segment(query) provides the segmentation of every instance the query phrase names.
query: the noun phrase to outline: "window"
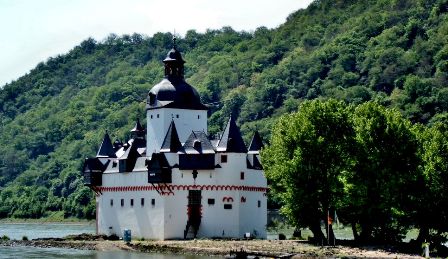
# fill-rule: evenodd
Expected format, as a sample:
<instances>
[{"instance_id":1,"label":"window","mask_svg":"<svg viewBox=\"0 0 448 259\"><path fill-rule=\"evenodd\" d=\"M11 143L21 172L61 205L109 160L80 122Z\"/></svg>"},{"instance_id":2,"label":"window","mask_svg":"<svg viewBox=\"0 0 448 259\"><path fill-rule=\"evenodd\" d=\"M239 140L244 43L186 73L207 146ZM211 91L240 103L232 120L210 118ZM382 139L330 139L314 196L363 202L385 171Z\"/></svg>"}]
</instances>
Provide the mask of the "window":
<instances>
[{"instance_id":1,"label":"window","mask_svg":"<svg viewBox=\"0 0 448 259\"><path fill-rule=\"evenodd\" d=\"M156 95L152 93L150 93L148 94L149 98L149 103L150 105L154 105L156 101Z\"/></svg>"},{"instance_id":2,"label":"window","mask_svg":"<svg viewBox=\"0 0 448 259\"><path fill-rule=\"evenodd\" d=\"M227 155L221 155L221 163L227 163Z\"/></svg>"},{"instance_id":3,"label":"window","mask_svg":"<svg viewBox=\"0 0 448 259\"><path fill-rule=\"evenodd\" d=\"M157 118L159 118L159 114L157 114Z\"/></svg>"},{"instance_id":4,"label":"window","mask_svg":"<svg viewBox=\"0 0 448 259\"><path fill-rule=\"evenodd\" d=\"M258 200L258 207L261 207L261 202L262 201Z\"/></svg>"},{"instance_id":5,"label":"window","mask_svg":"<svg viewBox=\"0 0 448 259\"><path fill-rule=\"evenodd\" d=\"M144 198L141 198L141 205L143 208L144 204Z\"/></svg>"},{"instance_id":6,"label":"window","mask_svg":"<svg viewBox=\"0 0 448 259\"><path fill-rule=\"evenodd\" d=\"M155 206L155 199L151 199L151 205L154 206Z\"/></svg>"},{"instance_id":7,"label":"window","mask_svg":"<svg viewBox=\"0 0 448 259\"><path fill-rule=\"evenodd\" d=\"M198 115L198 119L200 119L200 115Z\"/></svg>"},{"instance_id":8,"label":"window","mask_svg":"<svg viewBox=\"0 0 448 259\"><path fill-rule=\"evenodd\" d=\"M113 199L110 199L110 206L113 207Z\"/></svg>"},{"instance_id":9,"label":"window","mask_svg":"<svg viewBox=\"0 0 448 259\"><path fill-rule=\"evenodd\" d=\"M130 199L130 206L132 207L134 204L134 199Z\"/></svg>"},{"instance_id":10,"label":"window","mask_svg":"<svg viewBox=\"0 0 448 259\"><path fill-rule=\"evenodd\" d=\"M117 162L115 161L113 161L112 166L113 168L117 167Z\"/></svg>"},{"instance_id":11,"label":"window","mask_svg":"<svg viewBox=\"0 0 448 259\"><path fill-rule=\"evenodd\" d=\"M245 178L244 173L245 172L240 172L240 179L243 180L244 180L244 176Z\"/></svg>"},{"instance_id":12,"label":"window","mask_svg":"<svg viewBox=\"0 0 448 259\"><path fill-rule=\"evenodd\" d=\"M178 115L177 113L176 118L179 118L179 114Z\"/></svg>"},{"instance_id":13,"label":"window","mask_svg":"<svg viewBox=\"0 0 448 259\"><path fill-rule=\"evenodd\" d=\"M215 199L210 199L212 198L208 199L208 204L210 205L214 205L215 203Z\"/></svg>"},{"instance_id":14,"label":"window","mask_svg":"<svg viewBox=\"0 0 448 259\"><path fill-rule=\"evenodd\" d=\"M232 209L232 204L224 204L224 209Z\"/></svg>"},{"instance_id":15,"label":"window","mask_svg":"<svg viewBox=\"0 0 448 259\"><path fill-rule=\"evenodd\" d=\"M121 199L121 207L125 206L124 205L124 199Z\"/></svg>"},{"instance_id":16,"label":"window","mask_svg":"<svg viewBox=\"0 0 448 259\"><path fill-rule=\"evenodd\" d=\"M153 119L153 115L151 115L150 118Z\"/></svg>"}]
</instances>

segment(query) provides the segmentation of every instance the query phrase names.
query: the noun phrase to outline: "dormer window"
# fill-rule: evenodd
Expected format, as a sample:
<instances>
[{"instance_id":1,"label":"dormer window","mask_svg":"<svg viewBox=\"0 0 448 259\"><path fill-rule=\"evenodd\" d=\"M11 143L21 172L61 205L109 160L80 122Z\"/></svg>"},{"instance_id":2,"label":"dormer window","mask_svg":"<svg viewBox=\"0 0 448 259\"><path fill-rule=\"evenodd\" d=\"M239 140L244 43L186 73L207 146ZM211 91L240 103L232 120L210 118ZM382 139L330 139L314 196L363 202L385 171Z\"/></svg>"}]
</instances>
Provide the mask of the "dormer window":
<instances>
[{"instance_id":1,"label":"dormer window","mask_svg":"<svg viewBox=\"0 0 448 259\"><path fill-rule=\"evenodd\" d=\"M148 101L150 105L154 105L156 101L156 95L153 93L149 93L148 96Z\"/></svg>"},{"instance_id":2,"label":"dormer window","mask_svg":"<svg viewBox=\"0 0 448 259\"><path fill-rule=\"evenodd\" d=\"M195 140L193 144L194 149L199 150L201 149L201 142L199 140Z\"/></svg>"}]
</instances>

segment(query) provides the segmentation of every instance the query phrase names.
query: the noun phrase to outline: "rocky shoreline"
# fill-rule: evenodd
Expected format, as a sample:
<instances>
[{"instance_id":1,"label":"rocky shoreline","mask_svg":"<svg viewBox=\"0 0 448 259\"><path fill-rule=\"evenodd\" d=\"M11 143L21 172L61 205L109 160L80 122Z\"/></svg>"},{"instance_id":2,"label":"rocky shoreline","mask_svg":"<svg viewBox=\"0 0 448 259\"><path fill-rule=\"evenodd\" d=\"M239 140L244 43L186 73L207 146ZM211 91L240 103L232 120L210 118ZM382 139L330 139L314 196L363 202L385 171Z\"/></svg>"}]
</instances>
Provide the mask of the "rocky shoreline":
<instances>
[{"instance_id":1,"label":"rocky shoreline","mask_svg":"<svg viewBox=\"0 0 448 259\"><path fill-rule=\"evenodd\" d=\"M325 247L315 246L302 241L290 240L212 240L208 239L186 240L150 241L134 241L127 243L120 240L115 241L109 240L105 240L103 236L98 236L83 234L84 235L71 236L64 238L51 238L27 240L0 240L0 246L29 246L46 248L50 247L105 251L120 250L124 250L144 252L159 253L190 254L223 256L227 255L232 251L244 251L250 254L256 254L262 257L272 257L283 258L287 257L298 258L325 258L329 257L364 258L422 258L418 255L404 254L373 247L349 247L345 246Z\"/></svg>"}]
</instances>

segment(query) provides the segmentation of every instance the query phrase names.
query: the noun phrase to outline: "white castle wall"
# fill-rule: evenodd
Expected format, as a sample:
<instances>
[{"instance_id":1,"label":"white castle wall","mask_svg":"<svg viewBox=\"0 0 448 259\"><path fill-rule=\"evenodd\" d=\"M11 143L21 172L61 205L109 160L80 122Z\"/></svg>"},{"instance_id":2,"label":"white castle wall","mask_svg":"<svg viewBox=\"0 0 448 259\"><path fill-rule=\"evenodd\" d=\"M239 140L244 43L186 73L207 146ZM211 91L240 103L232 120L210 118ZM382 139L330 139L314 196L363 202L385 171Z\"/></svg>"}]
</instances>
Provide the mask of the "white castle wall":
<instances>
[{"instance_id":1,"label":"white castle wall","mask_svg":"<svg viewBox=\"0 0 448 259\"><path fill-rule=\"evenodd\" d=\"M203 131L207 133L207 110L191 110L181 109L165 108L162 109L147 110L147 153L149 157L153 153L158 153L168 130L171 121L174 120L180 141L184 143L192 131Z\"/></svg>"},{"instance_id":2,"label":"white castle wall","mask_svg":"<svg viewBox=\"0 0 448 259\"><path fill-rule=\"evenodd\" d=\"M142 237L154 239L181 239L187 222L188 191L172 187L183 185L214 186L218 185L264 187L268 186L261 170L246 169L246 154L232 153L219 153L215 155L216 163L222 166L214 170L198 170L198 178L194 181L191 170L181 170L174 168L172 184L168 184L173 190L174 195L161 195L154 190L122 190L110 189L118 187L141 186L152 187L147 182L147 171L124 173L117 173L112 170L106 171L103 175L102 195L97 197L98 206L98 229L100 234L116 234L121 237L124 229L131 229L133 237ZM246 232L257 233L257 238L266 238L265 226L266 222L266 198L263 191L225 190L207 190L202 190L202 215L201 224L199 228L198 237L234 237L241 238ZM167 154L170 164L177 163L178 156L174 154ZM227 155L227 163L221 163L221 155ZM216 199L214 205L208 205L208 198ZM224 203L232 204L232 209L224 209ZM223 197L231 197L233 201L224 202ZM145 198L145 205L141 207L140 198ZM151 198L156 200L155 206L151 206ZM241 203L241 196L246 197L246 202ZM134 206L130 207L130 199L134 199ZM110 199L114 199L114 205L110 207ZM244 179L240 180L241 172L244 172ZM124 198L124 207L119 203ZM261 204L258 208L258 200Z\"/></svg>"},{"instance_id":3,"label":"white castle wall","mask_svg":"<svg viewBox=\"0 0 448 259\"><path fill-rule=\"evenodd\" d=\"M133 236L140 237L152 237L156 239L163 239L164 233L164 202L162 197L155 191L104 191L102 195L98 196L97 200L99 204L98 217L98 233L108 235L115 234L122 238L124 229L131 229ZM142 172L120 173L107 173L103 174L103 187L109 187L138 186L147 185L147 172ZM134 199L134 205L130 206L130 199ZM141 205L141 198L144 198L144 206ZM124 199L124 206L121 206L121 199ZM155 205L150 204L153 198L155 201ZM110 205L110 199L113 199L113 206Z\"/></svg>"}]
</instances>

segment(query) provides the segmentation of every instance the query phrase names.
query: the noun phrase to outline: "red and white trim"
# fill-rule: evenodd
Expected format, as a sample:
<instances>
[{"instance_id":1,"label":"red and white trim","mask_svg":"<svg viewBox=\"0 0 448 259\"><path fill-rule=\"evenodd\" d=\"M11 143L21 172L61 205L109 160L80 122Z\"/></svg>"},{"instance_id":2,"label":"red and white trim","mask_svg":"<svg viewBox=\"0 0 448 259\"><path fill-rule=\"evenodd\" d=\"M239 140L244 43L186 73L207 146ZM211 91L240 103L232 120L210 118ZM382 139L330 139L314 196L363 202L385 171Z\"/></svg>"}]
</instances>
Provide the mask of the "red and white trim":
<instances>
[{"instance_id":1,"label":"red and white trim","mask_svg":"<svg viewBox=\"0 0 448 259\"><path fill-rule=\"evenodd\" d=\"M148 185L144 186L125 186L105 187L101 186L96 188L102 192L116 192L139 191L151 191L156 190L162 193L166 193L163 191L167 191L168 195L174 195L173 191L178 190L178 191L193 190L199 190L222 191L242 191L263 192L267 192L269 188L262 187L250 186L228 185L161 185L157 186Z\"/></svg>"}]
</instances>

